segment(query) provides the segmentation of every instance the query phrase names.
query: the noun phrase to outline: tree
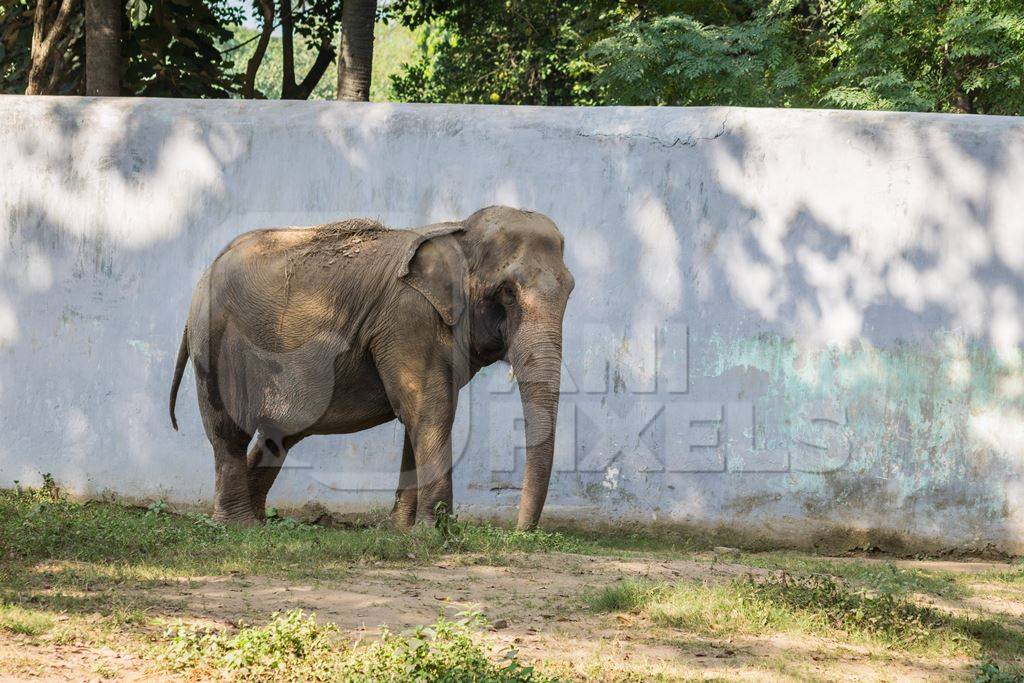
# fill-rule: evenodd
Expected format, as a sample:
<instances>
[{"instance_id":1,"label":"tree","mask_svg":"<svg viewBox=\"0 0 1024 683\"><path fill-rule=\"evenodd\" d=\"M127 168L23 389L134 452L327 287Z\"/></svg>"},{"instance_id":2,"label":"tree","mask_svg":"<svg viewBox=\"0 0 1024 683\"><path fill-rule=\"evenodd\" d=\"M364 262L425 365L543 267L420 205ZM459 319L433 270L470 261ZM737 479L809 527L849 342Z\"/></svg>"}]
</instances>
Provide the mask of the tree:
<instances>
[{"instance_id":1,"label":"tree","mask_svg":"<svg viewBox=\"0 0 1024 683\"><path fill-rule=\"evenodd\" d=\"M826 80L829 88L823 97L823 104L847 108L1021 115L1024 111L1024 4L1017 0L932 0L833 2L829 3L830 18L838 27L830 32L833 72Z\"/></svg>"},{"instance_id":2,"label":"tree","mask_svg":"<svg viewBox=\"0 0 1024 683\"><path fill-rule=\"evenodd\" d=\"M1002 114L1024 113L1024 6L1017 0L816 0L773 0L710 20L679 11L660 13L626 12L588 53L598 68L596 80L613 104L724 104L785 107L790 106Z\"/></svg>"},{"instance_id":3,"label":"tree","mask_svg":"<svg viewBox=\"0 0 1024 683\"><path fill-rule=\"evenodd\" d=\"M75 0L38 0L33 15L33 24L28 75L25 93L31 95L56 94L71 37L72 10Z\"/></svg>"},{"instance_id":4,"label":"tree","mask_svg":"<svg viewBox=\"0 0 1024 683\"><path fill-rule=\"evenodd\" d=\"M85 0L85 40L86 44L85 75L85 94L91 96L116 96L121 94L121 19L122 9L119 0Z\"/></svg>"},{"instance_id":5,"label":"tree","mask_svg":"<svg viewBox=\"0 0 1024 683\"><path fill-rule=\"evenodd\" d=\"M419 56L394 81L394 90L401 99L436 102L499 102L529 104L726 105L910 110L1000 114L1024 113L1024 4L1017 0L629 0L584 0L568 3L539 0L396 0L385 11L409 26L426 26Z\"/></svg>"},{"instance_id":6,"label":"tree","mask_svg":"<svg viewBox=\"0 0 1024 683\"><path fill-rule=\"evenodd\" d=\"M720 24L706 23L692 14L679 12L649 16L636 12L611 26L609 35L594 45L589 54L599 70L595 80L603 88L608 103L634 105L674 105L695 106L712 105L804 107L817 105L820 76L818 62L808 53L802 17L795 9L797 2L784 1L719 15Z\"/></svg>"},{"instance_id":7,"label":"tree","mask_svg":"<svg viewBox=\"0 0 1024 683\"><path fill-rule=\"evenodd\" d=\"M414 101L559 105L599 103L600 97L592 82L594 71L584 52L607 24L606 15L615 11L616 0L584 0L572 3L546 0L398 0L387 7L387 14L411 27L426 25L420 57L392 82L398 98Z\"/></svg>"},{"instance_id":8,"label":"tree","mask_svg":"<svg viewBox=\"0 0 1024 683\"><path fill-rule=\"evenodd\" d=\"M282 65L280 92L281 99L307 99L316 87L336 56L333 41L339 22L341 11L338 0L314 0L293 6L292 0L280 0L279 9L280 20L275 26L273 0L253 0L262 20L262 25L257 45L247 62L242 93L245 97L266 97L255 88L257 74L266 54L274 28L279 27L281 31ZM296 73L296 38L316 46L316 58L305 75L298 81Z\"/></svg>"},{"instance_id":9,"label":"tree","mask_svg":"<svg viewBox=\"0 0 1024 683\"><path fill-rule=\"evenodd\" d=\"M124 23L127 28L122 43L124 69L123 92L134 95L168 97L221 98L235 96L240 91L242 78L235 72L231 55L220 48L232 39L231 27L241 22L242 16L236 5L226 0L131 0Z\"/></svg>"},{"instance_id":10,"label":"tree","mask_svg":"<svg viewBox=\"0 0 1024 683\"><path fill-rule=\"evenodd\" d=\"M256 4L262 17L262 25L258 41L253 53L247 61L242 92L242 98L251 99L257 96L256 82L258 71L266 54L274 28L274 6L272 0L257 0Z\"/></svg>"},{"instance_id":11,"label":"tree","mask_svg":"<svg viewBox=\"0 0 1024 683\"><path fill-rule=\"evenodd\" d=\"M220 48L232 38L230 27L238 25L243 17L232 0L129 0L120 8L122 29L119 47L120 94L131 95L189 97L226 97L236 94L241 86L241 77L235 73L230 53ZM27 91L31 61L33 19L40 4L33 0L0 0L0 93L22 93ZM51 94L84 94L84 72L86 39L81 0L71 0L74 6L64 37L58 44L48 73L52 82L45 90ZM51 26L57 13L57 0L41 0L47 15L46 25Z\"/></svg>"},{"instance_id":12,"label":"tree","mask_svg":"<svg viewBox=\"0 0 1024 683\"><path fill-rule=\"evenodd\" d=\"M369 101L373 57L374 29L376 17L376 0L344 0L342 10L340 48L338 58L338 85L337 96L338 100Z\"/></svg>"}]
</instances>

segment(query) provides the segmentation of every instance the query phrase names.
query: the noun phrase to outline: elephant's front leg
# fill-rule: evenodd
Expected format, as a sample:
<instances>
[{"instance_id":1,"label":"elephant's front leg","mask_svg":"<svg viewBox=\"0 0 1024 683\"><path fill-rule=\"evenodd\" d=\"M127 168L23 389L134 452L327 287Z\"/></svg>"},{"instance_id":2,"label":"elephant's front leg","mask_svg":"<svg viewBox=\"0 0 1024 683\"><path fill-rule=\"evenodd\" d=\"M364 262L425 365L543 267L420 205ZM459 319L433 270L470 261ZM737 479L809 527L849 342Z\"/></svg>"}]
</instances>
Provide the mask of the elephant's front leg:
<instances>
[{"instance_id":1,"label":"elephant's front leg","mask_svg":"<svg viewBox=\"0 0 1024 683\"><path fill-rule=\"evenodd\" d=\"M453 510L452 475L452 449L451 434L454 412L454 402L450 400L435 402L427 414L419 416L410 427L416 473L416 515L418 520L432 524L439 504L443 505L446 512L450 514Z\"/></svg>"},{"instance_id":2,"label":"elephant's front leg","mask_svg":"<svg viewBox=\"0 0 1024 683\"><path fill-rule=\"evenodd\" d=\"M392 515L393 522L399 528L406 529L411 527L415 523L417 508L417 477L413 447L407 428L405 432L401 467Z\"/></svg>"},{"instance_id":3,"label":"elephant's front leg","mask_svg":"<svg viewBox=\"0 0 1024 683\"><path fill-rule=\"evenodd\" d=\"M398 525L410 525L417 520L430 523L434 521L436 507L441 502L447 511L452 512L452 450L451 433L456 404L456 397L447 367L421 368L414 375L407 366L399 370L386 369L381 373L391 402L406 430L406 442L403 455L403 475L396 495L395 518ZM405 475L412 468L413 478ZM412 462L410 468L409 457L410 449Z\"/></svg>"}]
</instances>

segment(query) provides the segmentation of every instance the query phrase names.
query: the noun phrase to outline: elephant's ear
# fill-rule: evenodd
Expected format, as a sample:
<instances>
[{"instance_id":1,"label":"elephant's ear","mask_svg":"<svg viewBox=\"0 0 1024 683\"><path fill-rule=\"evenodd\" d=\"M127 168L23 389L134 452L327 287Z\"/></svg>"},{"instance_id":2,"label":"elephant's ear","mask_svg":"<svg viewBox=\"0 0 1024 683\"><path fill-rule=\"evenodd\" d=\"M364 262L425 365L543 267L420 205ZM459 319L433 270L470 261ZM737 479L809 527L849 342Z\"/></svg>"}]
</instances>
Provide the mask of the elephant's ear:
<instances>
[{"instance_id":1,"label":"elephant's ear","mask_svg":"<svg viewBox=\"0 0 1024 683\"><path fill-rule=\"evenodd\" d=\"M468 272L465 258L453 234L464 229L462 223L442 223L414 231L416 237L408 248L403 268L399 275L400 279L423 295L437 311L446 325L454 327L465 309L467 276Z\"/></svg>"}]
</instances>

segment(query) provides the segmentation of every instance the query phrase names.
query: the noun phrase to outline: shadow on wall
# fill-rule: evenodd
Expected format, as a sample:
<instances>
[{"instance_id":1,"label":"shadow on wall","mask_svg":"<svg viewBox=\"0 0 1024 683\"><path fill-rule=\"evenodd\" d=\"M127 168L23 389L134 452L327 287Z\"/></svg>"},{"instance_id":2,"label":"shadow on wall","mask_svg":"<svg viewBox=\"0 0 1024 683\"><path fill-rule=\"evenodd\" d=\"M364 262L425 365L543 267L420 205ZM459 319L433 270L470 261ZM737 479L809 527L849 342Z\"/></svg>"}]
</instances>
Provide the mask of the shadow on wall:
<instances>
[{"instance_id":1,"label":"shadow on wall","mask_svg":"<svg viewBox=\"0 0 1024 683\"><path fill-rule=\"evenodd\" d=\"M667 323L688 327L688 402L751 402L757 414L746 455L739 455L726 424L709 450L719 454L721 471L685 471L673 466L684 454L658 403L628 423L621 438L601 441L600 468L567 468L557 476L552 502L595 503L616 511L656 508L672 518L712 519L793 515L845 522L868 513L917 532L950 523L996 535L1021 531L1020 455L1024 450L1024 370L1021 366L1024 216L1024 125L1003 118L726 109L559 109L317 103L248 103L0 97L3 239L0 243L0 408L10 438L0 445L0 480L26 479L48 470L77 490L196 500L209 495L213 468L188 386L179 400L184 436L175 438L166 421L165 397L191 290L201 271L233 236L248 229L367 214L397 227L462 217L483 206L502 202L550 214L567 236L567 258L578 282L567 320L567 404L585 405L593 422L622 420L637 408L659 368L640 352ZM809 404L831 404L849 457L830 468L799 467L791 448L785 468L750 476L760 455L802 439L799 416ZM343 444L357 466L397 472L399 443L388 427L369 442L356 437L300 445L296 459L332 458ZM474 414L463 487L489 482L488 437ZM607 366L609 390L589 393L582 377ZM287 495L318 496L321 490L305 479ZM583 436L571 445L573 462L591 457ZM608 347L587 336L587 326L602 328ZM485 410L486 397L476 393L472 405Z\"/></svg>"}]
</instances>

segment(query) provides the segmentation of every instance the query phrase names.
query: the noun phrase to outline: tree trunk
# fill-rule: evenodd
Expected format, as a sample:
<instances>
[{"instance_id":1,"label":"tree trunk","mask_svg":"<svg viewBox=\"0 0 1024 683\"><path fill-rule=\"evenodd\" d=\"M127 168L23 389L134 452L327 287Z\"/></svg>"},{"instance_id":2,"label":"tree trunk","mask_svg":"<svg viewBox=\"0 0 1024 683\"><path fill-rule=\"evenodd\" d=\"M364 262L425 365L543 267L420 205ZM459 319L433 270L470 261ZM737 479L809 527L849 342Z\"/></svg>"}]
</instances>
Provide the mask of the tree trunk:
<instances>
[{"instance_id":1,"label":"tree trunk","mask_svg":"<svg viewBox=\"0 0 1024 683\"><path fill-rule=\"evenodd\" d=\"M63 51L66 47L65 35L70 19L73 0L61 0L53 25L47 26L48 18L52 5L48 0L38 0L34 14L29 73L25 95L51 94L59 81L60 72L63 62Z\"/></svg>"},{"instance_id":2,"label":"tree trunk","mask_svg":"<svg viewBox=\"0 0 1024 683\"><path fill-rule=\"evenodd\" d=\"M121 46L120 42L122 8L120 0L85 0L85 31L86 37L85 92L86 96L120 96L121 60Z\"/></svg>"},{"instance_id":3,"label":"tree trunk","mask_svg":"<svg viewBox=\"0 0 1024 683\"><path fill-rule=\"evenodd\" d=\"M292 12L291 0L281 0L282 62L283 67L282 80L281 99L308 99L318 84L326 70L334 58L335 52L330 39L324 39L318 49L316 60L301 82L297 82L296 78L294 60L294 20Z\"/></svg>"},{"instance_id":4,"label":"tree trunk","mask_svg":"<svg viewBox=\"0 0 1024 683\"><path fill-rule=\"evenodd\" d=\"M376 4L375 0L345 0L342 9L342 20L340 46L338 65L338 84L337 99L351 101L369 101L371 81Z\"/></svg>"},{"instance_id":5,"label":"tree trunk","mask_svg":"<svg viewBox=\"0 0 1024 683\"><path fill-rule=\"evenodd\" d=\"M260 0L261 11L263 23L260 37L253 54L248 61L243 84L242 98L251 99L256 97L256 91L255 84L258 71L270 42L274 26L274 6L272 0Z\"/></svg>"},{"instance_id":6,"label":"tree trunk","mask_svg":"<svg viewBox=\"0 0 1024 683\"><path fill-rule=\"evenodd\" d=\"M281 99L299 99L293 94L296 87L294 63L294 29L291 0L281 0L280 6L281 26L282 66L282 80Z\"/></svg>"}]
</instances>

